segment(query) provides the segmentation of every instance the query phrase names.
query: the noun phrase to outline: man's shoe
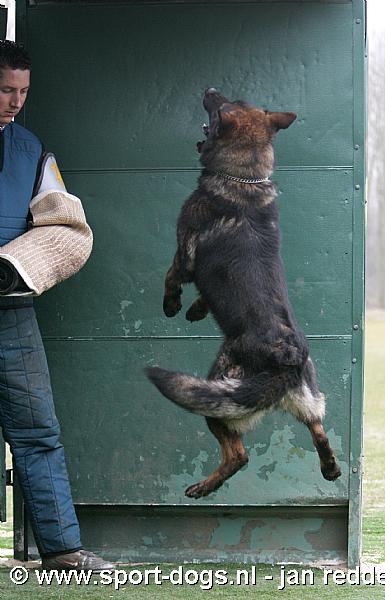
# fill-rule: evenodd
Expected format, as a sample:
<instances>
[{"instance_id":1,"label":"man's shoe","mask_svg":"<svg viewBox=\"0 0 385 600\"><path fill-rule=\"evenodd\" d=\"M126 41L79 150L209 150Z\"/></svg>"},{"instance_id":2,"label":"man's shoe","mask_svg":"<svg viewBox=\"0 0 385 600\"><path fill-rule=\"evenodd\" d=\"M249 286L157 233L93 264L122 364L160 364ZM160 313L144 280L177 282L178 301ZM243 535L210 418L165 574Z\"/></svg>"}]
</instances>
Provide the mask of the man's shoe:
<instances>
[{"instance_id":1,"label":"man's shoe","mask_svg":"<svg viewBox=\"0 0 385 600\"><path fill-rule=\"evenodd\" d=\"M80 571L83 570L91 570L96 573L105 570L113 570L116 568L114 564L106 561L100 557L89 551L82 549L77 551L43 558L41 568L47 570L67 571L72 570Z\"/></svg>"}]
</instances>

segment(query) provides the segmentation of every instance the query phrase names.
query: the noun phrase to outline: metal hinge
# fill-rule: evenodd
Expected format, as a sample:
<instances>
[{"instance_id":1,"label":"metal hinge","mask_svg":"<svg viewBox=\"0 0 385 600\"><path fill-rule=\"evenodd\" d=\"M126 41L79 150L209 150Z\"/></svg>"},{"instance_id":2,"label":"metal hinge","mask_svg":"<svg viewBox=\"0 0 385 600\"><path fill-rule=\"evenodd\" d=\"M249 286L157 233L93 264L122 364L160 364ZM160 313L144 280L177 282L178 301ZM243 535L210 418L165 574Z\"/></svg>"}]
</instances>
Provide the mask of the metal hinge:
<instances>
[{"instance_id":1,"label":"metal hinge","mask_svg":"<svg viewBox=\"0 0 385 600\"><path fill-rule=\"evenodd\" d=\"M6 469L6 486L13 486L13 469Z\"/></svg>"}]
</instances>

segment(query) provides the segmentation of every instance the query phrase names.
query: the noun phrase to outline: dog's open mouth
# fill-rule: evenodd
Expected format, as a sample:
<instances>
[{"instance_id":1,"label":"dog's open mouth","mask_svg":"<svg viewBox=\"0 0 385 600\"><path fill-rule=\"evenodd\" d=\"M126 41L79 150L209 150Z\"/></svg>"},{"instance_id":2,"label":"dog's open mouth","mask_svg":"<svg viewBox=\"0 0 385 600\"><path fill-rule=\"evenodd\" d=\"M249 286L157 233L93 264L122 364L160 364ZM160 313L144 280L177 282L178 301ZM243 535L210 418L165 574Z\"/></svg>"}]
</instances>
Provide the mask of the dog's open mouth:
<instances>
[{"instance_id":1,"label":"dog's open mouth","mask_svg":"<svg viewBox=\"0 0 385 600\"><path fill-rule=\"evenodd\" d=\"M209 126L205 123L201 126L204 134L207 138L215 132L219 118L218 113L219 108L225 103L229 102L226 97L219 93L215 88L211 87L211 88L206 89L203 97L203 105L208 114L209 118ZM202 152L202 150L205 140L197 143L198 152Z\"/></svg>"}]
</instances>

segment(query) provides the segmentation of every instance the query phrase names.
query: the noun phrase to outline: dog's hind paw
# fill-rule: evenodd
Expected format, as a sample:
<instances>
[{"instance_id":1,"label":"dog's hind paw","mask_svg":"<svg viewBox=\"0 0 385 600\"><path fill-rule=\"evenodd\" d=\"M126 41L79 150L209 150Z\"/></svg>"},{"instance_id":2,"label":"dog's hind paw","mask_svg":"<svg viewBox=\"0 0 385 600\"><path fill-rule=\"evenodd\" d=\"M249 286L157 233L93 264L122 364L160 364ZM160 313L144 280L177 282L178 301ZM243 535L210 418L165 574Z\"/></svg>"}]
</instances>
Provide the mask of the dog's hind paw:
<instances>
[{"instance_id":1,"label":"dog's hind paw","mask_svg":"<svg viewBox=\"0 0 385 600\"><path fill-rule=\"evenodd\" d=\"M185 495L188 497L198 499L208 495L217 489L221 484L213 486L214 485L208 485L207 479L202 481L188 487L185 491Z\"/></svg>"},{"instance_id":2,"label":"dog's hind paw","mask_svg":"<svg viewBox=\"0 0 385 600\"><path fill-rule=\"evenodd\" d=\"M323 476L326 480L333 481L340 477L341 475L341 470L339 466L336 462L335 462L330 465L324 466L321 467L321 471Z\"/></svg>"}]
</instances>

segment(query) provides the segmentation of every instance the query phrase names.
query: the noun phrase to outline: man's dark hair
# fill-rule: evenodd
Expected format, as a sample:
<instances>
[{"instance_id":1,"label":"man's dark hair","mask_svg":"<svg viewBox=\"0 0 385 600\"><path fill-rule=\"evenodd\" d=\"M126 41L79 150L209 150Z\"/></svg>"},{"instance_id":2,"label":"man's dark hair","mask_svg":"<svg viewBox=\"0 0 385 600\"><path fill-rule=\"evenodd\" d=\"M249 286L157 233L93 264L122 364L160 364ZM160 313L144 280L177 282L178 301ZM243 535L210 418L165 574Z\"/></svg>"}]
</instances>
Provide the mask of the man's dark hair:
<instances>
[{"instance_id":1,"label":"man's dark hair","mask_svg":"<svg viewBox=\"0 0 385 600\"><path fill-rule=\"evenodd\" d=\"M28 54L23 47L19 45L14 42L7 40L0 40L0 76L1 74L1 70L7 68L14 69L27 70L31 70L31 62L30 58Z\"/></svg>"}]
</instances>

